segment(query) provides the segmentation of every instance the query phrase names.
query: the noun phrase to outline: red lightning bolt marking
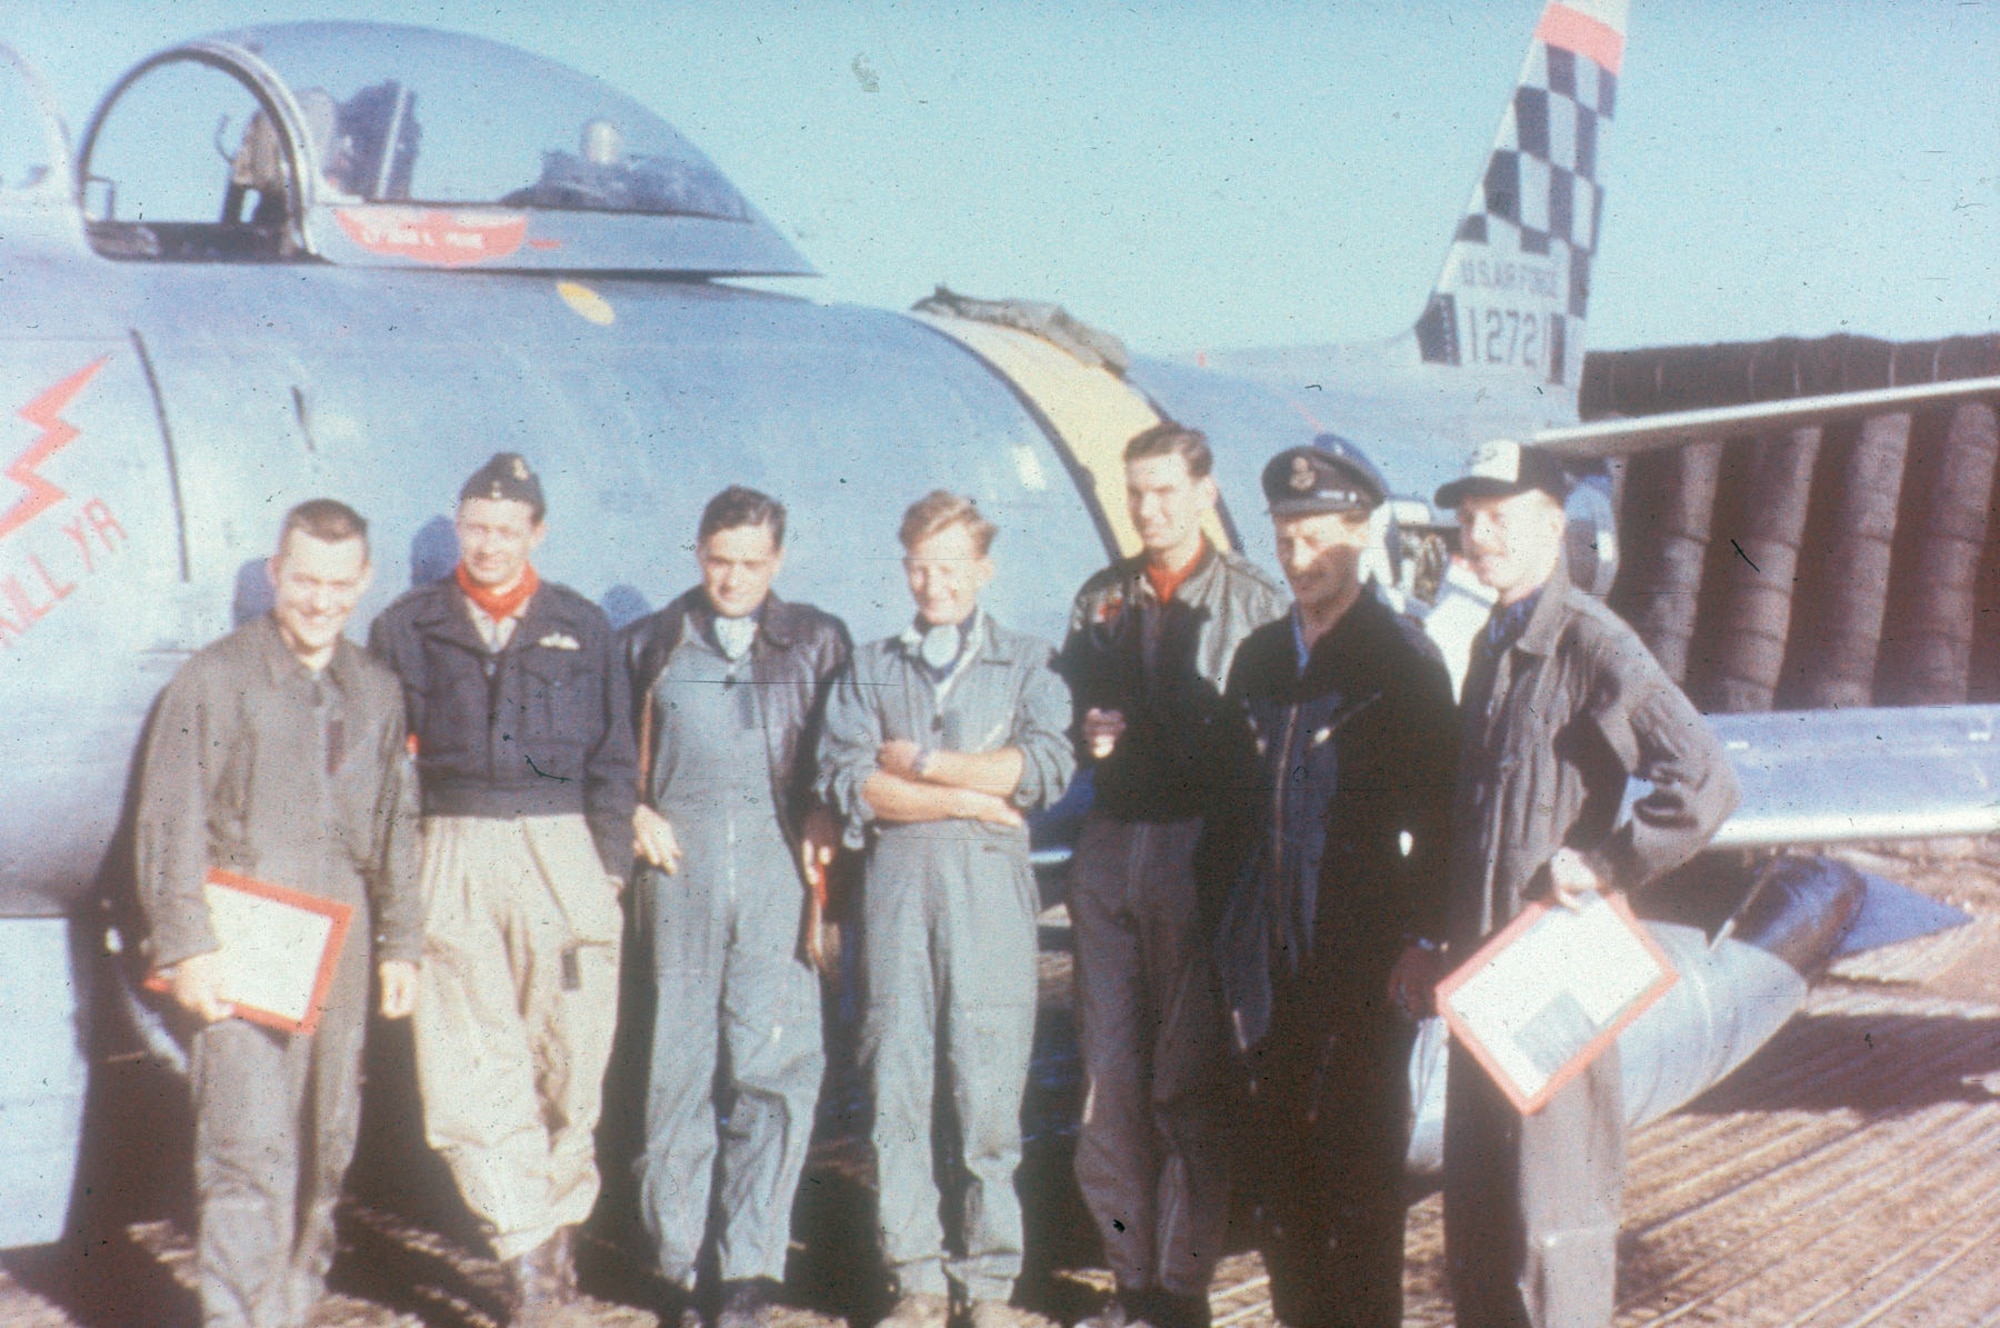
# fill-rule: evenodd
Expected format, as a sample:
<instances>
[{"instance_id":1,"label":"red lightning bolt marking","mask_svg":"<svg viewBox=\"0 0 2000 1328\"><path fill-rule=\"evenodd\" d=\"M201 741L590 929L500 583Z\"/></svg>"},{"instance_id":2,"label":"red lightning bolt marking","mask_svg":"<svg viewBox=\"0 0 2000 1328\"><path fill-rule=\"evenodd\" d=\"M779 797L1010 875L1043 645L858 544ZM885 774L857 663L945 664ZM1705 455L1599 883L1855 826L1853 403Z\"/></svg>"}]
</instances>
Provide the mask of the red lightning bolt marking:
<instances>
[{"instance_id":1,"label":"red lightning bolt marking","mask_svg":"<svg viewBox=\"0 0 2000 1328\"><path fill-rule=\"evenodd\" d=\"M80 432L59 415L102 368L109 358L105 356L51 387L18 411L19 417L38 427L43 433L30 447L6 466L4 474L27 492L0 516L0 540L6 537L67 496L64 491L37 473L38 467L78 436Z\"/></svg>"}]
</instances>

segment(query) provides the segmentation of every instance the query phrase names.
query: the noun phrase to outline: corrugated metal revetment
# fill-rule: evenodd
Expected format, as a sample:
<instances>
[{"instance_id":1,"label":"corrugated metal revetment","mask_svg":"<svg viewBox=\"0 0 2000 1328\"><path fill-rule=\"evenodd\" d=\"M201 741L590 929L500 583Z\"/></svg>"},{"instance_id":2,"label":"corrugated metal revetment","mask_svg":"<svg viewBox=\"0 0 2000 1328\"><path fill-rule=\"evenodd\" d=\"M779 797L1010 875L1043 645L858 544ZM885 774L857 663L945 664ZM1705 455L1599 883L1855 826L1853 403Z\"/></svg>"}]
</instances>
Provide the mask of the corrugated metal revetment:
<instances>
[{"instance_id":1,"label":"corrugated metal revetment","mask_svg":"<svg viewBox=\"0 0 2000 1328\"><path fill-rule=\"evenodd\" d=\"M2000 699L2000 523L1991 519L2000 434L1993 403L1974 402L1940 409L1885 413L1641 455L1626 463L1618 485L1625 568L1611 599L1705 710L1716 711L1955 703ZM1580 405L1585 419L1637 416L1982 377L2000 374L2000 335L1901 344L1851 337L1600 353L1586 362Z\"/></svg>"}]
</instances>

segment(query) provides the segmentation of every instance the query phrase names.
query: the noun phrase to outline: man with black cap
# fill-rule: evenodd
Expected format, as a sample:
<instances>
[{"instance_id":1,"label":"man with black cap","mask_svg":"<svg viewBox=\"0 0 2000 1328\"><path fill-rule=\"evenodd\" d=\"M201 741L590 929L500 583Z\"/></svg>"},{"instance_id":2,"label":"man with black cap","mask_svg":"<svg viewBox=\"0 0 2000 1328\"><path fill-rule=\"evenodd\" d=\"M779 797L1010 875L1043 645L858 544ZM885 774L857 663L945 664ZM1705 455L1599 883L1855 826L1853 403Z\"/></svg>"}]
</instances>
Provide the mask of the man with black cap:
<instances>
[{"instance_id":1,"label":"man with black cap","mask_svg":"<svg viewBox=\"0 0 2000 1328\"><path fill-rule=\"evenodd\" d=\"M599 1189L593 1138L616 1014L622 914L618 892L632 865L636 769L627 683L604 612L569 588L541 582L529 559L547 533L540 481L520 455L500 452L476 472L461 490L455 525L461 557L453 577L406 593L375 621L370 647L402 677L422 784L424 824L423 886L429 905L415 1041L427 1132L507 1269L514 1323L542 1322L575 1297L572 1229L590 1213Z\"/></svg>"},{"instance_id":2,"label":"man with black cap","mask_svg":"<svg viewBox=\"0 0 2000 1328\"><path fill-rule=\"evenodd\" d=\"M1557 459L1533 447L1499 439L1477 449L1465 474L1437 491L1436 504L1457 510L1461 556L1497 600L1487 627L1474 641L1465 684L1459 778L1453 818L1447 934L1451 961L1459 964L1537 897L1575 908L1593 892L1638 890L1702 849L1737 803L1737 782L1713 734L1630 628L1600 603L1571 585L1563 559L1566 481ZM1448 1269L1460 1328L1590 1328L1612 1319L1625 1147L1620 1069L1615 1045L1532 1116L1521 1117L1470 1055L1452 1048L1445 1139L1445 1211ZM1621 802L1633 777L1650 786L1621 821Z\"/></svg>"},{"instance_id":3,"label":"man with black cap","mask_svg":"<svg viewBox=\"0 0 2000 1328\"><path fill-rule=\"evenodd\" d=\"M1086 1101L1075 1157L1076 1179L1098 1227L1117 1284L1113 1298L1088 1328L1112 1328L1141 1319L1159 1328L1204 1328L1210 1275L1225 1243L1229 1199L1226 1151L1215 1090L1224 1059L1221 1017L1213 995L1210 917L1198 907L1193 861L1203 813L1215 796L1213 752L1223 684L1244 636L1284 612L1283 589L1241 555L1213 546L1204 532L1218 503L1210 450L1201 433L1167 421L1133 436L1124 451L1127 505L1142 551L1090 577L1076 596L1060 666L1071 686L1082 760L1094 773L1094 802L1079 837L1069 877Z\"/></svg>"},{"instance_id":4,"label":"man with black cap","mask_svg":"<svg viewBox=\"0 0 2000 1328\"><path fill-rule=\"evenodd\" d=\"M1222 986L1247 1090L1246 1165L1277 1319L1288 1328L1400 1325L1411 1016L1426 998L1443 921L1443 879L1457 730L1450 681L1436 650L1415 623L1396 614L1364 584L1360 568L1386 488L1368 458L1343 439L1323 434L1312 445L1281 452L1262 472L1281 566L1296 596L1292 614L1251 634L1238 651L1226 696L1235 718L1227 801L1202 845L1202 873L1229 889L1216 949Z\"/></svg>"}]
</instances>

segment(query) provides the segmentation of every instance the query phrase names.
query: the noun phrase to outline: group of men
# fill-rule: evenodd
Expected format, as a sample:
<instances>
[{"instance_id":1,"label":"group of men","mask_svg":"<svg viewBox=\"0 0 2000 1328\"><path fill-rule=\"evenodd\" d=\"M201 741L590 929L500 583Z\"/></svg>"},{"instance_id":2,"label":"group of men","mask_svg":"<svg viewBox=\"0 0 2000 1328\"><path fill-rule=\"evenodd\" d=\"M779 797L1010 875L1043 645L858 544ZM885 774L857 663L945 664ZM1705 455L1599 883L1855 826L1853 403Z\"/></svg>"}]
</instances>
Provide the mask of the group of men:
<instances>
[{"instance_id":1,"label":"group of men","mask_svg":"<svg viewBox=\"0 0 2000 1328\"><path fill-rule=\"evenodd\" d=\"M196 654L169 685L148 734L138 817L139 883L154 963L191 1019L203 1322L269 1328L311 1321L334 1253L332 1208L353 1149L371 975L382 1017L413 1017L425 1130L505 1268L512 1323L559 1323L577 1301L573 1235L599 1195L593 1138L616 1019L627 908L653 995L639 1203L680 1328L697 1328L696 1271L712 1248L715 1328L762 1328L781 1302L790 1224L822 1078L821 929L836 856L863 854L857 960L890 1328L1028 1328L1040 1318L1012 1304L1022 1264L1019 1119L1036 1011L1037 894L1025 817L1060 800L1081 765L1094 788L1069 875L1085 1100L1075 1169L1116 1283L1088 1328L1208 1328L1208 1287L1241 1192L1287 1328L1400 1323L1409 1044L1439 978L1538 895L1575 906L1596 890L1635 890L1698 851L1734 804L1733 778L1700 720L1623 623L1564 580L1562 469L1534 448L1491 443L1437 499L1459 513L1462 557L1498 598L1457 706L1437 650L1363 581L1385 484L1360 451L1329 435L1272 459L1262 481L1290 594L1218 540L1211 453L1199 432L1163 422L1126 446L1127 503L1143 549L1084 583L1061 648L1005 627L981 606L997 530L970 499L938 490L910 506L897 533L915 613L906 631L856 649L838 618L771 593L785 554L786 510L770 496L733 486L707 504L697 534L698 585L624 630L531 564L546 529L541 483L521 456L497 454L459 494L455 575L405 594L376 618L365 653L341 634L369 583L367 524L343 504L316 499L287 514L271 564L273 611ZM1456 1051L1447 1128L1447 1235L1452 1287L1462 1325L1608 1323L1624 1158L1615 1055L1526 1118ZM310 1036L231 1019L229 971L203 893L214 870L260 878L352 907L358 920ZM1628 775L1652 786L1620 819Z\"/></svg>"}]
</instances>

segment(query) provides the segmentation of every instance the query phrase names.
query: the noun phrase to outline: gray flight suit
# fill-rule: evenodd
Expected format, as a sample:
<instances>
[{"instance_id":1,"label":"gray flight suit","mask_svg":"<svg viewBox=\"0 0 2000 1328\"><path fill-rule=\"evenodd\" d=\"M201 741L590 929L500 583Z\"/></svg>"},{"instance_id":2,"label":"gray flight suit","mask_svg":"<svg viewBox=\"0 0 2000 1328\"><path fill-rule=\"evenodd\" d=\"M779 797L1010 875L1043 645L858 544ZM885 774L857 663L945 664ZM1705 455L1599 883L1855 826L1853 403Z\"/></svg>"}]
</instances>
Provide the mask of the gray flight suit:
<instances>
[{"instance_id":1,"label":"gray flight suit","mask_svg":"<svg viewBox=\"0 0 2000 1328\"><path fill-rule=\"evenodd\" d=\"M718 1255L722 1279L784 1278L791 1210L804 1164L824 1065L817 976L799 955L805 889L776 804L767 758L766 717L750 651L730 661L691 620L652 687L656 742L647 799L669 821L684 855L675 876L644 866L640 876L641 935L650 941L656 1000L644 1158L640 1162L642 1207L665 1277L691 1287L710 1209L711 1181L719 1185Z\"/></svg>"},{"instance_id":2,"label":"gray flight suit","mask_svg":"<svg viewBox=\"0 0 2000 1328\"><path fill-rule=\"evenodd\" d=\"M402 693L393 674L345 640L317 678L289 653L272 618L257 619L194 655L169 683L148 734L137 813L138 897L149 926L148 955L159 969L217 948L201 883L215 867L351 906L353 917L315 1033L293 1036L230 1017L193 1034L190 1083L195 1120L198 1286L204 1324L212 1328L285 1328L302 1322L320 1298L335 1249L334 1210L356 1142L371 960L418 960L422 950L416 782L405 748Z\"/></svg>"},{"instance_id":3,"label":"gray flight suit","mask_svg":"<svg viewBox=\"0 0 2000 1328\"><path fill-rule=\"evenodd\" d=\"M1503 618L1475 641L1463 693L1463 726L1450 855L1447 935L1452 963L1460 963L1547 887L1547 862L1565 845L1584 854L1611 889L1635 892L1699 852L1737 804L1737 781L1713 733L1627 625L1571 583L1559 565L1512 634ZM1613 1312L1625 1148L1621 1077L1615 1046L1530 1117L1518 1114L1472 1058L1454 1046L1448 1077L1444 1179L1447 1258L1458 1325L1469 1328L1604 1328ZM1620 821L1621 804L1632 776L1651 786Z\"/></svg>"},{"instance_id":4,"label":"gray flight suit","mask_svg":"<svg viewBox=\"0 0 2000 1328\"><path fill-rule=\"evenodd\" d=\"M1015 747L1024 759L1013 803L1025 812L1059 799L1073 772L1068 689L1053 668L1050 644L1000 626L982 612L972 621L972 640L942 678L922 662L915 630L865 646L831 699L822 746L823 792L855 830L868 830L862 937L866 1010L862 1051L874 1094L880 1228L884 1257L903 1294L944 1294L948 1278L969 1301L1006 1301L1022 1264L1022 1219L1013 1179L1020 1160L1020 1114L1036 1011L1037 894L1025 830L964 821L899 824L876 820L862 792L882 741L904 739L932 749L980 753ZM946 1163L960 1200L961 1253L945 1251L932 1146L933 1092L940 1057L962 1151Z\"/></svg>"}]
</instances>

